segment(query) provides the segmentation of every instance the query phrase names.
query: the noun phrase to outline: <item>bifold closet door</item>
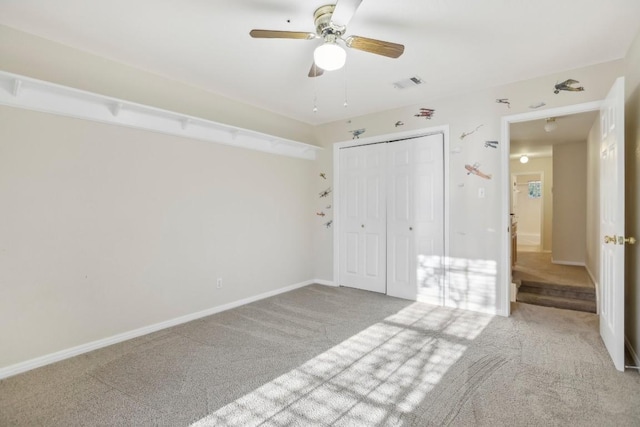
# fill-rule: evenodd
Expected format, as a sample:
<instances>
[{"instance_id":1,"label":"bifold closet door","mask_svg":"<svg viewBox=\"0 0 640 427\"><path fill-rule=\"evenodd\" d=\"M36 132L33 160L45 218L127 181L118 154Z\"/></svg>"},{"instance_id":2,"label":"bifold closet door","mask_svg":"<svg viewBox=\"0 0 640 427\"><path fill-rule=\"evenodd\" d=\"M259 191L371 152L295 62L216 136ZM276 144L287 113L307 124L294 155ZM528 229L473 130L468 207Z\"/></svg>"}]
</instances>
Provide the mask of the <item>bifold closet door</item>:
<instances>
[{"instance_id":1,"label":"bifold closet door","mask_svg":"<svg viewBox=\"0 0 640 427\"><path fill-rule=\"evenodd\" d=\"M387 144L387 228L387 293L393 296L426 302L442 306L444 302L443 274L444 238L444 182L443 135L437 134Z\"/></svg>"},{"instance_id":2,"label":"bifold closet door","mask_svg":"<svg viewBox=\"0 0 640 427\"><path fill-rule=\"evenodd\" d=\"M340 206L339 219L340 223L339 252L339 284L360 289L384 293L386 292L386 207L385 188L386 144L382 143L341 149L339 162L340 186Z\"/></svg>"}]
</instances>

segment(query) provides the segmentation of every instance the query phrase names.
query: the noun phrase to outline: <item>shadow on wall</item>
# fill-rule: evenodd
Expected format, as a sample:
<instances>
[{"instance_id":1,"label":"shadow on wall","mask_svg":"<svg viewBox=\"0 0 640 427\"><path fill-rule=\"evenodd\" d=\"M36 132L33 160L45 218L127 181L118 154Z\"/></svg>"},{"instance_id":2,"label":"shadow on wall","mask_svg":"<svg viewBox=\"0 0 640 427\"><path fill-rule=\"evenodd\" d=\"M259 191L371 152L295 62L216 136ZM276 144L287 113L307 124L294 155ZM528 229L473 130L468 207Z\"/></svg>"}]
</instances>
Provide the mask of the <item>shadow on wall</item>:
<instances>
[{"instance_id":1,"label":"shadow on wall","mask_svg":"<svg viewBox=\"0 0 640 427\"><path fill-rule=\"evenodd\" d=\"M417 301L432 304L483 312L494 312L496 305L497 263L492 260L474 260L458 258L418 255L418 278ZM443 290L443 280L448 272L449 286Z\"/></svg>"}]
</instances>

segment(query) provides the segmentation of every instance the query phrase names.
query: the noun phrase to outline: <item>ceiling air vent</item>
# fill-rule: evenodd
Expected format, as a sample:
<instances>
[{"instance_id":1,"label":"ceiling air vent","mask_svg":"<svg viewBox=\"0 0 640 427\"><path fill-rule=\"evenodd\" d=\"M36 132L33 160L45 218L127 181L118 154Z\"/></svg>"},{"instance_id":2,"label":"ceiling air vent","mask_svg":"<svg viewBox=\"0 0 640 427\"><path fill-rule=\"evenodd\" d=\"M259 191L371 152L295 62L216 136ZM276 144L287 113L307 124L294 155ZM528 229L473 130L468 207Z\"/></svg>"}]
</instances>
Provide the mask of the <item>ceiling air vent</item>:
<instances>
[{"instance_id":1,"label":"ceiling air vent","mask_svg":"<svg viewBox=\"0 0 640 427\"><path fill-rule=\"evenodd\" d=\"M417 86L422 84L424 83L422 79L417 76L416 76L408 78L393 83L393 86L397 89L404 89Z\"/></svg>"}]
</instances>

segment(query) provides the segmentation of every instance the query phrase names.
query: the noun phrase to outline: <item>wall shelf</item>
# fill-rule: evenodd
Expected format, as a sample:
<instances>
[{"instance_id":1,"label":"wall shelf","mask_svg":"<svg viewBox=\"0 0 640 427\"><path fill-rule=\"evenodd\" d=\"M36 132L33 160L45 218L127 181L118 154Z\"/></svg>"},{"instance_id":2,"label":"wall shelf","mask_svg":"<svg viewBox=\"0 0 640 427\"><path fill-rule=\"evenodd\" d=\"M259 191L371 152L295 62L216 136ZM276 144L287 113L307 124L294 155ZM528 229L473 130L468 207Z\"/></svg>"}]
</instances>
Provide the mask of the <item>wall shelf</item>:
<instances>
[{"instance_id":1,"label":"wall shelf","mask_svg":"<svg viewBox=\"0 0 640 427\"><path fill-rule=\"evenodd\" d=\"M316 153L323 148L312 145L187 115L80 90L2 71L0 71L0 105L2 105L128 127L211 142L286 156L312 160L316 159Z\"/></svg>"}]
</instances>

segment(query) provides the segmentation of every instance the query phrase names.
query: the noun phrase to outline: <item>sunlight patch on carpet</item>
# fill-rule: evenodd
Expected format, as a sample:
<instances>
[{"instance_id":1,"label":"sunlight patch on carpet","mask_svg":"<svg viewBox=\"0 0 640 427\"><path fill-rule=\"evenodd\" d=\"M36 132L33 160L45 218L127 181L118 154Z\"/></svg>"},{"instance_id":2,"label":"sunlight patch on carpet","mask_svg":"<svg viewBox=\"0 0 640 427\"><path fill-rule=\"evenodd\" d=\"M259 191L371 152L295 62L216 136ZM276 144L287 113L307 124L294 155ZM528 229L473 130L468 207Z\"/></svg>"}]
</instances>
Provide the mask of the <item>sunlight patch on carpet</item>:
<instances>
[{"instance_id":1,"label":"sunlight patch on carpet","mask_svg":"<svg viewBox=\"0 0 640 427\"><path fill-rule=\"evenodd\" d=\"M235 426L310 424L374 425L398 418L401 414L410 412L428 397L429 392L437 385L450 367L459 360L471 342L486 326L492 317L484 314L441 308L419 303L415 303L344 341L293 370L264 385L193 424L192 426L230 425Z\"/></svg>"}]
</instances>

